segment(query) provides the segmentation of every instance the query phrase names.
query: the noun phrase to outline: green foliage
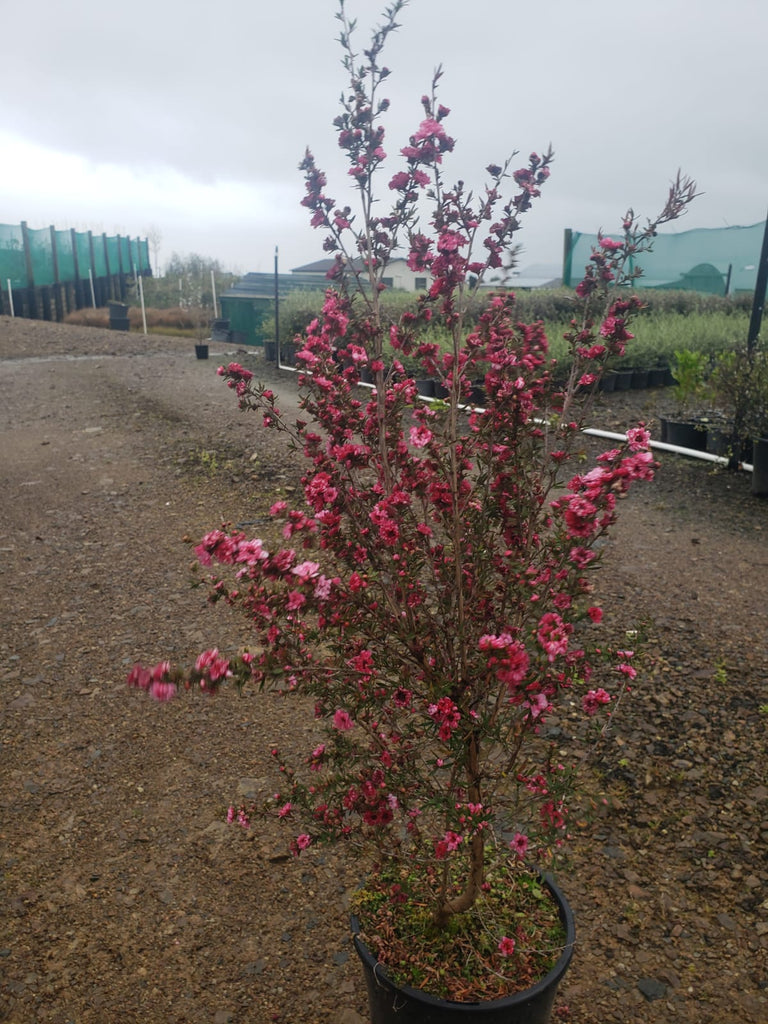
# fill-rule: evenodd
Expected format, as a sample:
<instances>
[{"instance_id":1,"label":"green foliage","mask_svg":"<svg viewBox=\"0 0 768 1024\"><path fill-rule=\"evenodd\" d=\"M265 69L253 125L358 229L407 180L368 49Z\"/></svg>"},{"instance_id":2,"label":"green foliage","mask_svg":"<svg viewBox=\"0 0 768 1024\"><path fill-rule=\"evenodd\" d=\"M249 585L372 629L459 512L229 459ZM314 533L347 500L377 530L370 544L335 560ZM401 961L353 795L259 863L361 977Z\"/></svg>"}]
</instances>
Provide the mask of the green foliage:
<instances>
[{"instance_id":1,"label":"green foliage","mask_svg":"<svg viewBox=\"0 0 768 1024\"><path fill-rule=\"evenodd\" d=\"M237 281L237 275L223 271L218 261L192 253L184 257L174 252L166 267L165 276L159 277L143 278L142 283L145 305L157 309L183 308L190 309L199 307L208 312L208 319L212 317L213 303L213 292L211 282L211 271L214 275L217 299ZM135 281L129 278L129 301L136 306L141 304Z\"/></svg>"},{"instance_id":2,"label":"green foliage","mask_svg":"<svg viewBox=\"0 0 768 1024\"><path fill-rule=\"evenodd\" d=\"M719 353L716 357L707 385L707 389L712 405L729 422L733 437L740 438L768 436L768 353L756 349L750 352L745 344L733 350Z\"/></svg>"},{"instance_id":3,"label":"green foliage","mask_svg":"<svg viewBox=\"0 0 768 1024\"><path fill-rule=\"evenodd\" d=\"M611 362L612 367L644 369L674 365L676 352L686 350L704 353L708 365L724 352L733 351L747 334L751 296L738 296L730 298L683 291L640 292L647 312L633 324L634 339L628 347L628 354ZM561 375L565 378L570 368L568 345L563 336L568 329L573 315L575 298L573 290L560 288L516 292L516 308L520 322L544 321L552 356L558 360ZM297 291L286 296L280 304L280 341L285 345L304 332L308 323L320 313L325 293L323 287L313 291ZM382 316L388 321L397 321L403 312L414 307L416 296L411 291L384 291L381 297ZM470 320L478 318L487 305L491 294L491 290L479 294L470 307ZM438 343L444 351L448 346L448 334L435 328L424 331L424 340ZM274 337L274 318L265 321L265 337ZM406 358L405 365L408 372L415 370Z\"/></svg>"},{"instance_id":4,"label":"green foliage","mask_svg":"<svg viewBox=\"0 0 768 1024\"><path fill-rule=\"evenodd\" d=\"M704 387L705 375L708 365L708 360L706 352L683 349L675 352L672 371L676 384L673 390L674 397L681 411L686 413L704 394Z\"/></svg>"}]
</instances>

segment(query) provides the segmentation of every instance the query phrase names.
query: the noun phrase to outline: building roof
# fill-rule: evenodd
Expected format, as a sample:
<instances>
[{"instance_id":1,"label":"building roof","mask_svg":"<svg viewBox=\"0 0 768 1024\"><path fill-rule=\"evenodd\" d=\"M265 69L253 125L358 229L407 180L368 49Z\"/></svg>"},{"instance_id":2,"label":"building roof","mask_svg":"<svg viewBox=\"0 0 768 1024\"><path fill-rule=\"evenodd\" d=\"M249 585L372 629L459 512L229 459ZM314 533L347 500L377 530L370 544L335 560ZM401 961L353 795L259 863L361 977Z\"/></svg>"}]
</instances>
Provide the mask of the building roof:
<instances>
[{"instance_id":1,"label":"building roof","mask_svg":"<svg viewBox=\"0 0 768 1024\"><path fill-rule=\"evenodd\" d=\"M334 267L336 261L332 258L325 258L292 269L291 273L295 275L300 273L309 274L325 274ZM389 265L402 263L406 262L404 258L396 256L390 259ZM361 260L356 259L351 262L357 264L361 270L363 265Z\"/></svg>"},{"instance_id":2,"label":"building roof","mask_svg":"<svg viewBox=\"0 0 768 1024\"><path fill-rule=\"evenodd\" d=\"M562 267L557 264L544 264L540 263L513 270L506 281L506 286L512 289L556 288L562 286Z\"/></svg>"},{"instance_id":3,"label":"building roof","mask_svg":"<svg viewBox=\"0 0 768 1024\"><path fill-rule=\"evenodd\" d=\"M274 299L275 289L275 275L271 273L248 273L220 297L225 298L241 298L245 299L264 298ZM322 285L317 274L292 272L288 274L277 274L278 295L284 295L289 292L304 291L317 291Z\"/></svg>"}]
</instances>

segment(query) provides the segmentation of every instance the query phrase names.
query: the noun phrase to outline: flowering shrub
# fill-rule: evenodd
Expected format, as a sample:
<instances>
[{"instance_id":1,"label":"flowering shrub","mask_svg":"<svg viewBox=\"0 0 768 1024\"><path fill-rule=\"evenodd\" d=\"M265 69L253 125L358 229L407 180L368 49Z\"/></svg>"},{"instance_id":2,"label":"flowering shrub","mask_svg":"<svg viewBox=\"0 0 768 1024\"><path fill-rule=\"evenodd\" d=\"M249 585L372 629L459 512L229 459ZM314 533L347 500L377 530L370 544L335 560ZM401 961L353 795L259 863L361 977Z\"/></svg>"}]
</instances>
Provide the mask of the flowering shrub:
<instances>
[{"instance_id":1,"label":"flowering shrub","mask_svg":"<svg viewBox=\"0 0 768 1024\"><path fill-rule=\"evenodd\" d=\"M608 671L594 672L605 655L594 638L602 613L592 584L601 540L617 518L617 497L654 474L648 432L640 425L586 469L578 433L608 357L623 354L640 301L621 286L633 275L624 269L648 246L659 224L678 216L693 196L693 184L677 177L662 215L642 229L630 210L619 239L602 236L577 291L568 341L574 361L566 385L555 386L543 325L517 322L513 294L497 294L474 323L465 312L487 269L502 267L524 215L546 183L553 154L532 154L524 165L490 165L486 188L476 197L460 183L448 186L443 166L455 145L445 126L450 111L436 101L437 71L420 125L400 152L400 168L386 173L382 118L390 104L378 93L389 72L379 60L403 1L393 3L359 64L342 2L339 15L349 87L335 123L361 213L328 197L325 177L308 151L303 161L306 206L336 260L322 313L297 341L303 415L294 423L280 413L277 396L235 362L219 370L245 410L258 410L266 428L286 432L306 460L302 508L278 501L270 512L283 523L284 546L274 551L236 529L215 529L196 548L200 563L213 571L211 597L241 608L254 627L253 649L230 659L209 649L191 671L135 667L130 681L164 700L182 685L215 691L224 683L274 685L312 695L321 738L298 767L273 750L280 785L268 809L291 826L294 853L326 840L368 845L379 863L402 862L408 870L389 892L392 907L426 902L438 927L470 908L508 863L525 858L541 863L566 838L572 765L547 741L542 728L552 714L575 705L587 717L609 714L618 694L635 674L632 651L615 651ZM388 261L403 248L412 269L429 275L431 284L413 308L388 323L378 302ZM386 342L444 385L445 399L425 403L399 361L384 365ZM452 339L446 351L424 337L424 327L438 321ZM515 935L501 932L492 943L498 957L508 958L515 950ZM373 189L382 175L392 200L387 211ZM245 826L254 810L243 806L229 814ZM486 393L482 409L470 403L478 380ZM418 213L425 200L433 210L427 227ZM372 391L360 386L364 370L373 378Z\"/></svg>"}]
</instances>

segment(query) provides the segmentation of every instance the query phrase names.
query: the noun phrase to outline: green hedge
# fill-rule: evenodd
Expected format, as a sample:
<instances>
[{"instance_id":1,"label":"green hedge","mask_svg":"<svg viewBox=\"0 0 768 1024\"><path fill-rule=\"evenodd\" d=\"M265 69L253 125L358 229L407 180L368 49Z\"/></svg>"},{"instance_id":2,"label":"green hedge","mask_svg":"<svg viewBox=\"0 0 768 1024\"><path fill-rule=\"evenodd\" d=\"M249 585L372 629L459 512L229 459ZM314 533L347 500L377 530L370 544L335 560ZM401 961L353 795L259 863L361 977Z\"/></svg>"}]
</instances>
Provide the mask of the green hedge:
<instances>
[{"instance_id":1,"label":"green hedge","mask_svg":"<svg viewBox=\"0 0 768 1024\"><path fill-rule=\"evenodd\" d=\"M640 291L646 308L633 325L634 340L627 345L627 355L614 361L614 366L642 368L674 364L674 351L684 349L706 352L709 357L731 349L746 340L752 301L748 294L728 298L693 292L671 291ZM552 354L563 363L567 363L567 347L562 337L569 324L573 308L573 292L567 288L516 293L517 307L520 321L544 320ZM283 343L289 342L302 333L310 321L320 313L324 297L324 290L291 293L280 305L280 336ZM382 294L382 308L385 316L395 320L415 303L415 294L403 291L391 291ZM476 300L478 314L489 299L485 293ZM440 340L440 332L434 331L431 338Z\"/></svg>"}]
</instances>

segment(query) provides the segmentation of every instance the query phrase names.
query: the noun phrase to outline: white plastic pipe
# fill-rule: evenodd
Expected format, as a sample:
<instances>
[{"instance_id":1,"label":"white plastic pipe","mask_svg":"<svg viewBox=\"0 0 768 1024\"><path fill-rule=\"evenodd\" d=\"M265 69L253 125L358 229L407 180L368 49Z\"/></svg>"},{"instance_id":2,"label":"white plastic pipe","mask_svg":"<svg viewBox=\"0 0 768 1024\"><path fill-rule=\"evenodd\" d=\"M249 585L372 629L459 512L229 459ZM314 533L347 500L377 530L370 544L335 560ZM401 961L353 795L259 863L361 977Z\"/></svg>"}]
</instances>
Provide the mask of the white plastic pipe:
<instances>
[{"instance_id":1,"label":"white plastic pipe","mask_svg":"<svg viewBox=\"0 0 768 1024\"><path fill-rule=\"evenodd\" d=\"M14 305L12 291L11 279L9 278L7 281L7 287L10 305L11 317L15 317Z\"/></svg>"},{"instance_id":2,"label":"white plastic pipe","mask_svg":"<svg viewBox=\"0 0 768 1024\"><path fill-rule=\"evenodd\" d=\"M89 276L90 286L92 301L92 307L96 309L96 302L94 284L93 273L91 268L89 268Z\"/></svg>"},{"instance_id":3,"label":"white plastic pipe","mask_svg":"<svg viewBox=\"0 0 768 1024\"><path fill-rule=\"evenodd\" d=\"M211 279L212 290L213 300L213 311L214 319L218 319L217 306L217 299L215 281L214 271L212 269L210 273Z\"/></svg>"},{"instance_id":4,"label":"white plastic pipe","mask_svg":"<svg viewBox=\"0 0 768 1024\"><path fill-rule=\"evenodd\" d=\"M651 448L712 462L726 467L729 463L729 458L701 451L652 440L649 444ZM581 431L588 435L610 440L614 440L622 442L626 441L626 434L622 434L603 430L596 428L585 428ZM752 472L752 465L741 461L738 467L747 472ZM279 350L278 352L278 368L296 372L298 368L290 366L282 366L279 361ZM421 400L428 403L436 400L427 396L421 396ZM361 381L359 386L372 388L374 386Z\"/></svg>"},{"instance_id":5,"label":"white plastic pipe","mask_svg":"<svg viewBox=\"0 0 768 1024\"><path fill-rule=\"evenodd\" d=\"M728 458L703 451L691 449L663 442L651 440L649 445L652 449L674 453L715 463L720 465L727 466L730 460ZM622 441L626 441L626 435L602 430L595 428L584 428L582 432L589 435L606 439ZM739 467L751 473L753 465L741 462Z\"/></svg>"},{"instance_id":6,"label":"white plastic pipe","mask_svg":"<svg viewBox=\"0 0 768 1024\"><path fill-rule=\"evenodd\" d=\"M144 295L143 288L143 277L139 277L138 280L140 301L142 314L143 328L143 332L146 337L147 334L147 326Z\"/></svg>"}]
</instances>

